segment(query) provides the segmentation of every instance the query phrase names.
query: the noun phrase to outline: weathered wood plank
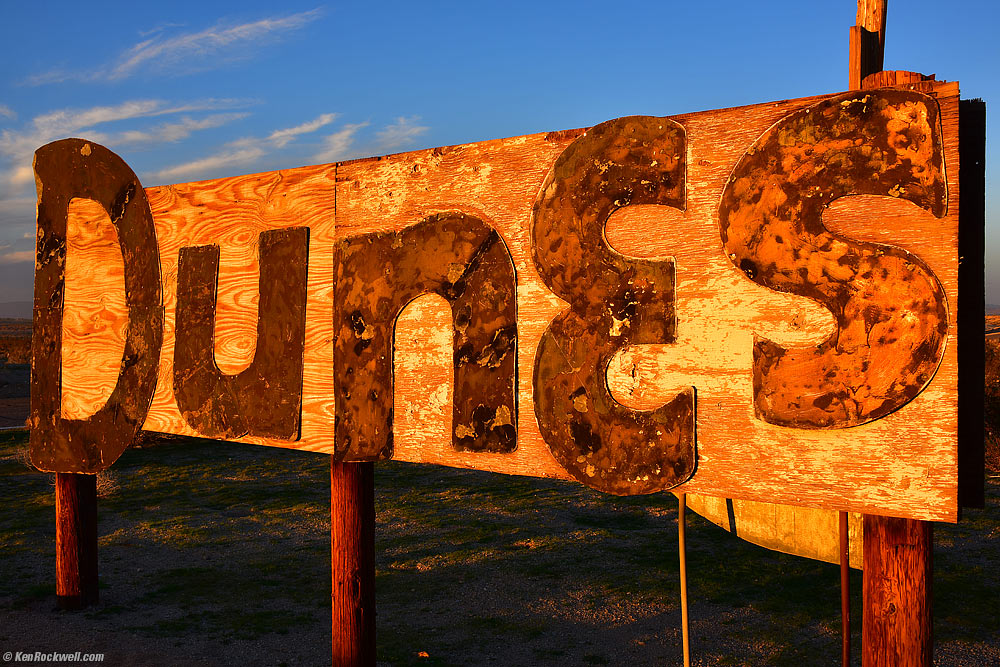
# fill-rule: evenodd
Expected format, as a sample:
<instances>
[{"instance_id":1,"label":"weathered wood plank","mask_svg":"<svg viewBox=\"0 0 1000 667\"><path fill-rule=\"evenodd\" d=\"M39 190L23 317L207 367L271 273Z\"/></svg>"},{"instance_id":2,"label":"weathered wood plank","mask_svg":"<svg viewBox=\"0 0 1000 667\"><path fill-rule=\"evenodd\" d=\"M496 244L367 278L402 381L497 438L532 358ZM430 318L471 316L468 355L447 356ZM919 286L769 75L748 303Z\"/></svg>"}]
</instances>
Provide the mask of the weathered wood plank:
<instances>
[{"instance_id":1,"label":"weathered wood plank","mask_svg":"<svg viewBox=\"0 0 1000 667\"><path fill-rule=\"evenodd\" d=\"M948 211L940 218L908 202L883 196L852 196L836 200L822 215L825 227L852 239L894 245L919 257L942 282L948 302L948 332L942 361L930 386L902 409L849 430L787 428L755 419L753 403L753 343L760 336L784 346L819 344L836 327L829 311L811 299L773 291L752 282L724 253L719 232L719 200L734 167L761 134L787 115L822 100L811 98L676 116L687 138L687 184L685 209L646 205L628 206L612 214L605 232L610 245L627 256L674 259L676 267L676 335L674 343L630 346L613 357L608 374L610 393L625 405L643 410L657 407L686 386L697 390L697 469L681 490L715 496L942 520L956 520L956 337L958 205L958 85L923 81L921 88L938 96L943 131ZM510 251L517 277L518 434L516 451L508 454L456 451L452 446L452 317L443 298L423 296L405 308L396 325L394 458L515 474L568 478L542 439L533 410L532 370L536 348L549 322L568 305L543 285L531 256L532 205L554 160L583 130L481 142L356 161L146 189L158 234L164 289L165 322L159 381L144 429L196 436L178 411L172 391L178 253L182 247L209 244L221 246L215 354L221 372L236 373L252 361L256 336L259 232L308 225L310 235L301 439L291 442L246 436L239 441L333 453L334 398L332 317L335 243L348 236L403 229L437 213L459 212L494 226ZM92 368L110 368L121 359L112 342L121 319L108 316L88 329L75 320L64 321L64 346L85 345ZM64 358L64 404L99 406L94 379L100 374ZM87 323L102 294L81 273L73 273L66 312L78 311ZM71 243L70 253L87 267L95 246Z\"/></svg>"},{"instance_id":2,"label":"weathered wood plank","mask_svg":"<svg viewBox=\"0 0 1000 667\"><path fill-rule=\"evenodd\" d=\"M688 508L744 540L772 550L831 563L839 563L839 512L835 511L744 500L736 500L687 494ZM849 513L849 547L850 567L862 569L862 514Z\"/></svg>"},{"instance_id":3,"label":"weathered wood plank","mask_svg":"<svg viewBox=\"0 0 1000 667\"><path fill-rule=\"evenodd\" d=\"M932 581L933 565L932 559L933 527L932 522L868 515L864 519L864 561L863 594L864 599L862 665L874 667L930 667L933 663Z\"/></svg>"}]
</instances>

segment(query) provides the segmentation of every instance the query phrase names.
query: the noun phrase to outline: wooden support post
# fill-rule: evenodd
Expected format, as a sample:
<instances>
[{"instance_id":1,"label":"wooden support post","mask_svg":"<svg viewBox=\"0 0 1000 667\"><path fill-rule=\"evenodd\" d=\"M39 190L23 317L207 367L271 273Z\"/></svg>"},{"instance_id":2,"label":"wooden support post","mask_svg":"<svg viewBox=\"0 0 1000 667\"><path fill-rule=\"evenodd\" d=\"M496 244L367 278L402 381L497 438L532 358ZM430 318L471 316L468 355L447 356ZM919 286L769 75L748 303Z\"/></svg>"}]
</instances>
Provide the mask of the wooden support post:
<instances>
[{"instance_id":1,"label":"wooden support post","mask_svg":"<svg viewBox=\"0 0 1000 667\"><path fill-rule=\"evenodd\" d=\"M932 562L932 524L928 522L869 515L864 516L863 550L864 554L863 585L864 606L862 664L867 667L931 667L933 651L931 602Z\"/></svg>"},{"instance_id":2,"label":"wooden support post","mask_svg":"<svg viewBox=\"0 0 1000 667\"><path fill-rule=\"evenodd\" d=\"M866 667L930 666L932 662L933 642L931 616L932 550L932 525L928 522L871 515L863 517L863 585L862 664ZM866 77L883 70L887 0L858 0L857 25L851 28L850 51L850 86L852 90L862 89Z\"/></svg>"},{"instance_id":3,"label":"wooden support post","mask_svg":"<svg viewBox=\"0 0 1000 667\"><path fill-rule=\"evenodd\" d=\"M376 654L375 634L374 495L374 463L343 463L331 462L331 555L332 577L332 654L334 667L374 667Z\"/></svg>"},{"instance_id":4,"label":"wooden support post","mask_svg":"<svg viewBox=\"0 0 1000 667\"><path fill-rule=\"evenodd\" d=\"M58 607L62 609L79 609L98 603L97 508L96 475L68 473L57 473L55 488L56 526L56 590Z\"/></svg>"},{"instance_id":5,"label":"wooden support post","mask_svg":"<svg viewBox=\"0 0 1000 667\"><path fill-rule=\"evenodd\" d=\"M850 90L860 90L865 77L883 69L886 19L886 0L858 0L856 23L850 30L850 63L849 74Z\"/></svg>"}]
</instances>

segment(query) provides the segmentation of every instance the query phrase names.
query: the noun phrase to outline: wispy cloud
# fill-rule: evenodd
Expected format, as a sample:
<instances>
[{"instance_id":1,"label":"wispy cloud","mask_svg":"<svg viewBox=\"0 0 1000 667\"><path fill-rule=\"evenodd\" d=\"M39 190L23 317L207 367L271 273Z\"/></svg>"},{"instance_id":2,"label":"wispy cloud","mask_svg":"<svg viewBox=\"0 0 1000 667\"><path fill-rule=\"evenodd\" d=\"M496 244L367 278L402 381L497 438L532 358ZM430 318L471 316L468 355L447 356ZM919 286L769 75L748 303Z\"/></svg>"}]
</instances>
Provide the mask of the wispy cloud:
<instances>
[{"instance_id":1,"label":"wispy cloud","mask_svg":"<svg viewBox=\"0 0 1000 667\"><path fill-rule=\"evenodd\" d=\"M195 175L201 176L225 167L237 167L251 164L265 155L264 149L260 147L251 147L240 149L230 147L214 155L187 162L164 169L152 175L153 180L171 182Z\"/></svg>"},{"instance_id":2,"label":"wispy cloud","mask_svg":"<svg viewBox=\"0 0 1000 667\"><path fill-rule=\"evenodd\" d=\"M185 74L214 68L255 55L263 44L277 41L320 17L322 10L318 9L288 15L269 17L241 24L221 23L203 30L165 36L165 25L150 38L139 42L124 51L113 61L90 72L75 72L55 70L30 77L26 82L30 85L51 84L73 79L77 80L114 82L126 79L143 71L151 71L162 74Z\"/></svg>"},{"instance_id":3,"label":"wispy cloud","mask_svg":"<svg viewBox=\"0 0 1000 667\"><path fill-rule=\"evenodd\" d=\"M429 128L425 126L421 126L416 124L419 119L416 115L411 117L400 117L393 123L376 132L377 148L386 151L391 151L411 144L415 138L427 132Z\"/></svg>"},{"instance_id":4,"label":"wispy cloud","mask_svg":"<svg viewBox=\"0 0 1000 667\"><path fill-rule=\"evenodd\" d=\"M0 264L10 264L34 261L35 257L35 251L31 250L24 250L22 251L17 251L0 254Z\"/></svg>"},{"instance_id":5,"label":"wispy cloud","mask_svg":"<svg viewBox=\"0 0 1000 667\"><path fill-rule=\"evenodd\" d=\"M20 164L14 166L5 172L1 172L6 176L5 180L11 189L17 189L22 187L29 183L33 180L33 170L30 164Z\"/></svg>"},{"instance_id":6,"label":"wispy cloud","mask_svg":"<svg viewBox=\"0 0 1000 667\"><path fill-rule=\"evenodd\" d=\"M369 125L368 121L362 123L348 124L336 132L324 138L324 149L313 157L313 160L319 163L326 163L346 159L353 156L351 149L356 135L359 130Z\"/></svg>"},{"instance_id":7,"label":"wispy cloud","mask_svg":"<svg viewBox=\"0 0 1000 667\"><path fill-rule=\"evenodd\" d=\"M169 167L148 175L144 179L159 182L175 182L216 176L224 168L245 168L261 162L275 151L286 148L292 141L302 135L313 133L330 124L337 118L337 114L327 113L307 122L293 127L276 130L262 138L244 138L224 145L214 154ZM345 124L335 131L323 137L321 150L311 156L315 163L324 163L347 159L365 154L392 152L413 143L415 138L427 132L430 128L418 124L419 117L402 117L376 131L372 140L362 143L360 151L356 146L359 133L371 123L365 122Z\"/></svg>"},{"instance_id":8,"label":"wispy cloud","mask_svg":"<svg viewBox=\"0 0 1000 667\"><path fill-rule=\"evenodd\" d=\"M131 130L111 135L107 142L112 145L172 143L185 139L194 132L219 127L229 123L246 117L248 113L227 113L210 115L200 119L184 117L178 122L166 123L144 130Z\"/></svg>"},{"instance_id":9,"label":"wispy cloud","mask_svg":"<svg viewBox=\"0 0 1000 667\"><path fill-rule=\"evenodd\" d=\"M338 114L329 113L322 115L316 119L291 128L276 130L268 137L267 141L279 148L284 147L298 135L310 133L314 132L320 128L333 122Z\"/></svg>"},{"instance_id":10,"label":"wispy cloud","mask_svg":"<svg viewBox=\"0 0 1000 667\"><path fill-rule=\"evenodd\" d=\"M132 100L113 106L102 106L85 109L69 109L59 110L36 116L27 127L19 131L7 129L0 132L0 155L11 157L29 155L38 147L55 139L70 136L75 132L111 122L141 118L245 106L247 102L243 100L221 99L210 99L196 102L178 105L170 105L161 100ZM91 133L87 137L97 141L106 141L108 135Z\"/></svg>"},{"instance_id":11,"label":"wispy cloud","mask_svg":"<svg viewBox=\"0 0 1000 667\"><path fill-rule=\"evenodd\" d=\"M177 182L181 180L199 177L210 177L223 168L246 167L256 162L275 150L284 148L301 135L312 133L333 122L337 115L332 113L325 113L310 121L291 127L274 130L264 138L247 137L229 143L223 146L215 154L186 162L163 169L147 176L155 181L162 182Z\"/></svg>"},{"instance_id":12,"label":"wispy cloud","mask_svg":"<svg viewBox=\"0 0 1000 667\"><path fill-rule=\"evenodd\" d=\"M4 104L0 104L0 117L6 118L12 120L16 120L17 115L11 108Z\"/></svg>"},{"instance_id":13,"label":"wispy cloud","mask_svg":"<svg viewBox=\"0 0 1000 667\"><path fill-rule=\"evenodd\" d=\"M161 33L168 29L185 27L186 24L169 22L160 24L148 30L141 30L137 33L142 37L148 37L148 36Z\"/></svg>"},{"instance_id":14,"label":"wispy cloud","mask_svg":"<svg viewBox=\"0 0 1000 667\"><path fill-rule=\"evenodd\" d=\"M20 129L5 129L0 132L0 157L6 158L8 167L0 171L0 183L15 191L32 182L31 156L38 147L59 138L84 134L89 139L112 147L125 144L143 143L147 145L178 141L199 130L217 127L243 117L244 113L229 113L213 114L202 118L182 117L179 121L163 123L148 129L111 132L100 128L116 122L246 106L247 100L209 99L182 104L170 104L161 100L133 100L110 106L101 106L84 109L62 109L38 115Z\"/></svg>"}]
</instances>

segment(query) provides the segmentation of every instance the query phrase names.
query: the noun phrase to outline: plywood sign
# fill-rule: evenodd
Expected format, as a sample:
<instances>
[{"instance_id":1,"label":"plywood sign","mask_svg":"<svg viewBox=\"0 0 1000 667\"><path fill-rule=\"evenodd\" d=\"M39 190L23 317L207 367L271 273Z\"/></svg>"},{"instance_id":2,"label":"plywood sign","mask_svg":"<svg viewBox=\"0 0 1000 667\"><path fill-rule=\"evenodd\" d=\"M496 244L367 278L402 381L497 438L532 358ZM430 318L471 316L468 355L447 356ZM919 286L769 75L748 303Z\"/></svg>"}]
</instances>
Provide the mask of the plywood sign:
<instances>
[{"instance_id":1,"label":"plywood sign","mask_svg":"<svg viewBox=\"0 0 1000 667\"><path fill-rule=\"evenodd\" d=\"M48 144L35 154L39 196L32 392L32 459L43 470L93 472L111 465L140 429L323 452L343 461L399 459L527 475L572 478L604 492L638 494L678 488L703 494L933 519L956 519L958 187L958 85L928 82L922 89L855 92L671 117L627 116L594 127L144 190L124 161L94 143L75 139Z\"/></svg>"}]
</instances>

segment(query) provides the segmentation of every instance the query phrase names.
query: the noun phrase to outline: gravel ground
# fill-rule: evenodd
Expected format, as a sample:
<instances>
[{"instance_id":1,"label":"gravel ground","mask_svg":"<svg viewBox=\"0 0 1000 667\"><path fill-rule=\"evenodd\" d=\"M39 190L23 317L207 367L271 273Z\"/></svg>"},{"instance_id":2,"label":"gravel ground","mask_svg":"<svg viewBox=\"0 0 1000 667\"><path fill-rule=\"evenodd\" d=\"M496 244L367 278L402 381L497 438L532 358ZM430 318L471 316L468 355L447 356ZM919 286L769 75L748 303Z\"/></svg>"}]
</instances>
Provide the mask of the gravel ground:
<instances>
[{"instance_id":1,"label":"gravel ground","mask_svg":"<svg viewBox=\"0 0 1000 667\"><path fill-rule=\"evenodd\" d=\"M57 612L52 593L54 567L51 492L44 478L17 463L18 447L0 448L0 496L13 502L0 512L0 651L105 653L107 665L321 665L330 663L328 505L325 462L318 456L286 451L202 442L130 449L102 484L100 531L101 603L83 612ZM669 496L635 500L608 498L576 485L422 466L390 464L377 466L377 588L379 657L381 665L656 665L681 663L675 503ZM693 665L835 665L839 659L838 568L759 549L693 516L688 533ZM997 580L1000 480L990 479L988 510L968 513L962 524L936 528L935 567L936 665L1000 665L1000 584ZM860 577L854 572L855 619L860 619ZM859 657L860 623L855 622L855 656Z\"/></svg>"}]
</instances>

